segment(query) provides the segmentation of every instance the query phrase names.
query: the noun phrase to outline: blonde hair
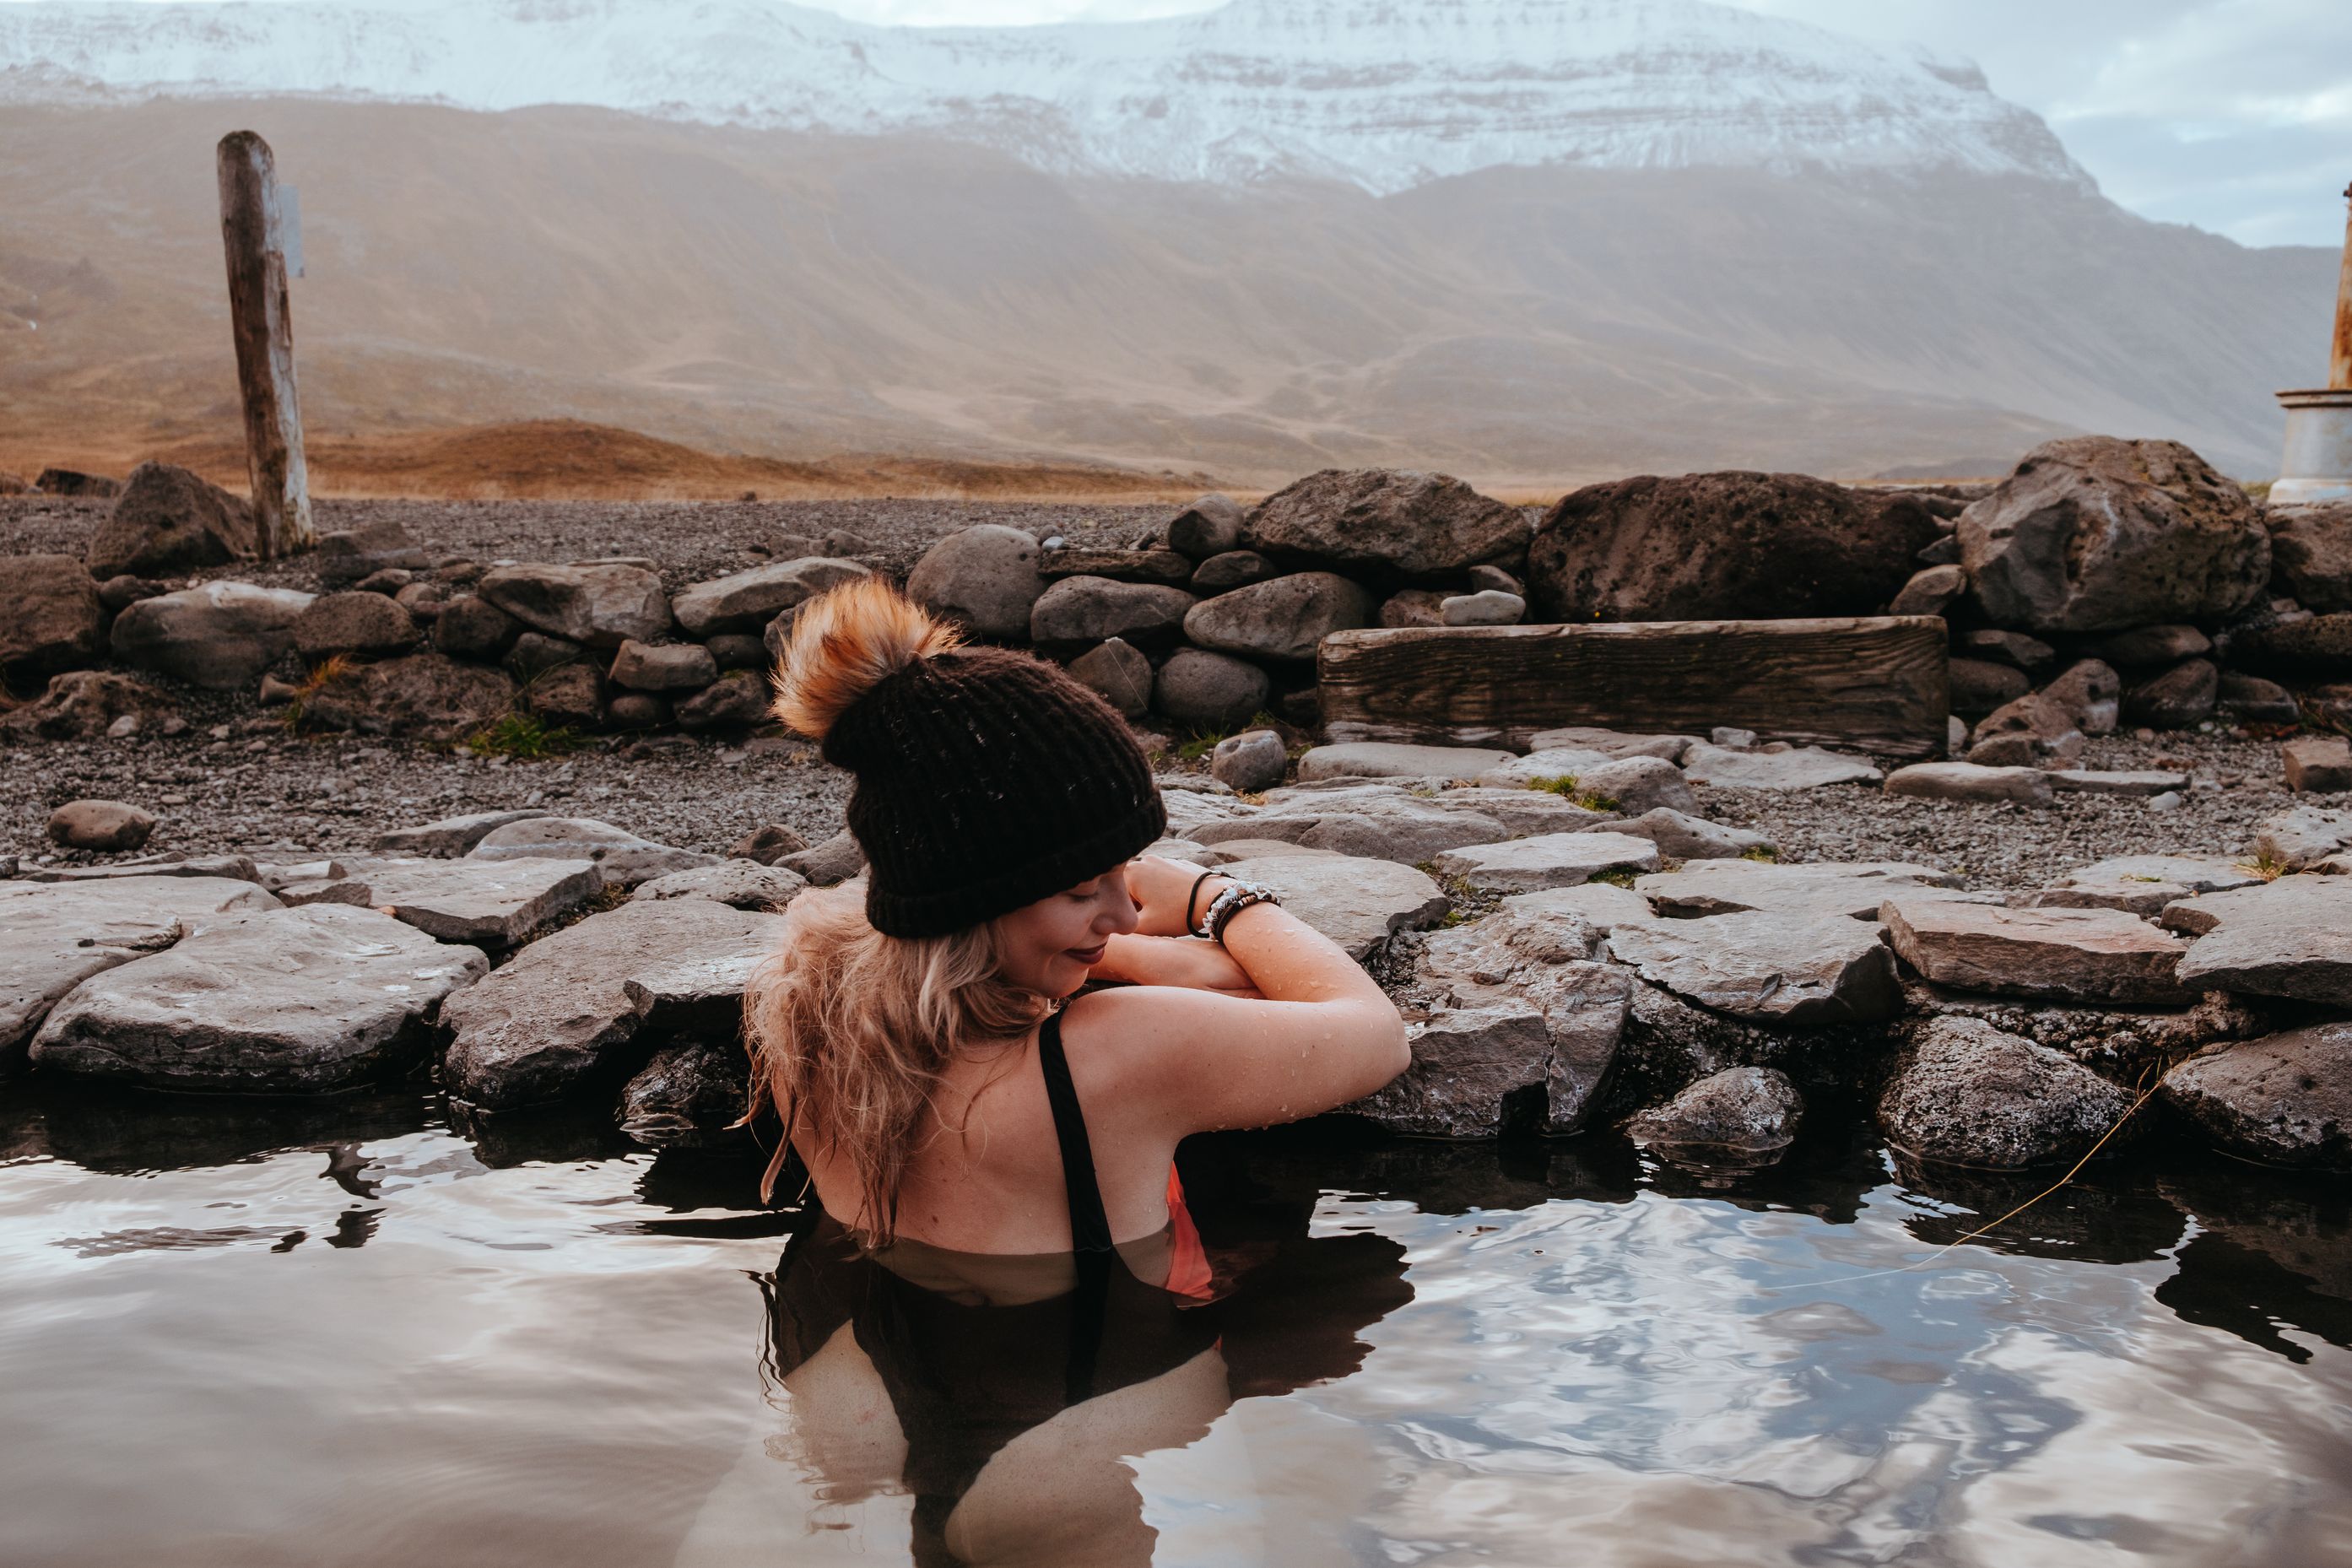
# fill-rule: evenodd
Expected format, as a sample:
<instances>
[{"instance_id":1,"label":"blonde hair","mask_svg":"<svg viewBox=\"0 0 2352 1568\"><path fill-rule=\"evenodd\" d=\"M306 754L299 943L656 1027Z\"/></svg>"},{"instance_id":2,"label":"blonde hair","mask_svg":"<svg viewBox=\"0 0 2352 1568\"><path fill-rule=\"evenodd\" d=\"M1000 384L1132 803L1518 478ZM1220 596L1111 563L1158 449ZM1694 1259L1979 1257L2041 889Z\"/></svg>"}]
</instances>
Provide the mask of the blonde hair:
<instances>
[{"instance_id":1,"label":"blonde hair","mask_svg":"<svg viewBox=\"0 0 2352 1568\"><path fill-rule=\"evenodd\" d=\"M782 1123L782 1136L761 1183L761 1198L768 1201L796 1129L855 1169L860 1186L857 1213L839 1218L870 1246L885 1245L895 1233L897 1199L911 1158L934 1126L937 1096L949 1063L980 1047L1023 1037L1051 1010L1048 999L1002 980L995 929L988 923L943 937L899 938L876 931L866 917L861 883L802 893L787 908L782 942L757 970L745 994L745 1030L752 1058L750 1118L772 1106ZM914 661L959 647L961 638L877 576L842 585L805 604L796 619L775 684L774 713L793 730L820 742L842 714L877 683Z\"/></svg>"}]
</instances>

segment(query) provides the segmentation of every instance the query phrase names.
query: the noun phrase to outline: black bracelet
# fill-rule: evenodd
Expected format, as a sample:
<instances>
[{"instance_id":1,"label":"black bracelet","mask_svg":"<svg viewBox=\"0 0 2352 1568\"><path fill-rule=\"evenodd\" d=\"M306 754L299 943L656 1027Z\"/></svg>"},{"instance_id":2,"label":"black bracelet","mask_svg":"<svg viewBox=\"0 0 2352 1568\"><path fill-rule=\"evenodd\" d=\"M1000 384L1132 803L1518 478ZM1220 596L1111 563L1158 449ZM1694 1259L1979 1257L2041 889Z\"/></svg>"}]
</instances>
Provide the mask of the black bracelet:
<instances>
[{"instance_id":1,"label":"black bracelet","mask_svg":"<svg viewBox=\"0 0 2352 1568\"><path fill-rule=\"evenodd\" d=\"M1186 932L1191 932L1195 929L1193 912L1199 890L1210 879L1217 874L1216 868L1212 868L1202 872L1192 884L1189 892L1183 926Z\"/></svg>"}]
</instances>

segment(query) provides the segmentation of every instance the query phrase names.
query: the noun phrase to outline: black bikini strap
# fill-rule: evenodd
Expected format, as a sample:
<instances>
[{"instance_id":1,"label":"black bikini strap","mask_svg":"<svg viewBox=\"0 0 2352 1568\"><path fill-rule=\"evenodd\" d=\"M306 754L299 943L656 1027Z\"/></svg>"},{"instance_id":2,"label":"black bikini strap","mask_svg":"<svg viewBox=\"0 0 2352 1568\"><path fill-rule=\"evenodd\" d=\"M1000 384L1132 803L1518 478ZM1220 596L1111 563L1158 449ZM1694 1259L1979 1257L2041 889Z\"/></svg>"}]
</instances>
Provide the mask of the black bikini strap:
<instances>
[{"instance_id":1,"label":"black bikini strap","mask_svg":"<svg viewBox=\"0 0 2352 1568\"><path fill-rule=\"evenodd\" d=\"M1060 1014L1046 1017L1039 1035L1040 1062L1063 1166L1073 1247L1078 1253L1107 1253L1113 1248L1113 1239L1101 1197L1086 1123L1070 1074L1060 1034Z\"/></svg>"}]
</instances>

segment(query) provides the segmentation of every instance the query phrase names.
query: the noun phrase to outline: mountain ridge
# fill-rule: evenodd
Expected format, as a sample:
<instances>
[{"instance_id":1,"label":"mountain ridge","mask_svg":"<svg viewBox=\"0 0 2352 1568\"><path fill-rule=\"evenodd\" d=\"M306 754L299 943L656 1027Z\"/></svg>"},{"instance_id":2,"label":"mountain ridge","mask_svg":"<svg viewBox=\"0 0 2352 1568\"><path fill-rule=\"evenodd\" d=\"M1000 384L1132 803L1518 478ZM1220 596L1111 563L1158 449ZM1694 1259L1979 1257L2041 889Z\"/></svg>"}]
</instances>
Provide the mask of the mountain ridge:
<instances>
[{"instance_id":1,"label":"mountain ridge","mask_svg":"<svg viewBox=\"0 0 2352 1568\"><path fill-rule=\"evenodd\" d=\"M411 0L367 5L36 3L0 6L0 101L41 102L99 95L319 95L496 110L566 103L704 123L847 134L927 134L981 143L1049 172L1238 184L1275 177L1330 179L1384 195L1486 168L1512 165L2018 174L2087 189L2093 184L2039 117L1994 95L1973 66L1703 0L1237 0L1206 12L1147 21L1005 27L876 26L781 0Z\"/></svg>"}]
</instances>

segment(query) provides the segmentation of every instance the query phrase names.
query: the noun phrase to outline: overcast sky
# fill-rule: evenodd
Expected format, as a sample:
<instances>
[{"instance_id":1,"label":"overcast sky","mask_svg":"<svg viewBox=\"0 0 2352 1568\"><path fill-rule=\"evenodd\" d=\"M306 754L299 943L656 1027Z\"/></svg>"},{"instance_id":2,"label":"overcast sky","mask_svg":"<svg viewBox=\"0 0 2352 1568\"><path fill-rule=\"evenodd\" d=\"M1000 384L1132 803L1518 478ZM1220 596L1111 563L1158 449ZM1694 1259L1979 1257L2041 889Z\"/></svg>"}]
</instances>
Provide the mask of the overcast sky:
<instances>
[{"instance_id":1,"label":"overcast sky","mask_svg":"<svg viewBox=\"0 0 2352 1568\"><path fill-rule=\"evenodd\" d=\"M2336 247L2344 237L2346 184L2352 181L2352 0L1725 0L1858 35L1917 41L1978 60L1996 91L2042 114L2113 199L2149 217L2197 225L2253 245L2299 243ZM859 19L881 22L999 24L1161 16L1214 8L1209 0L802 0Z\"/></svg>"}]
</instances>

